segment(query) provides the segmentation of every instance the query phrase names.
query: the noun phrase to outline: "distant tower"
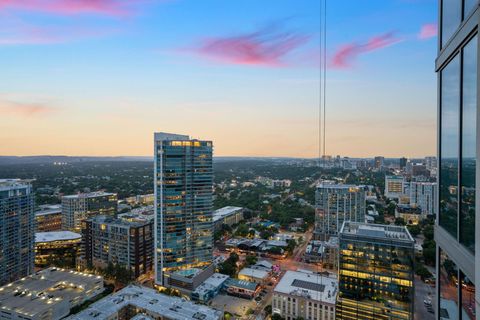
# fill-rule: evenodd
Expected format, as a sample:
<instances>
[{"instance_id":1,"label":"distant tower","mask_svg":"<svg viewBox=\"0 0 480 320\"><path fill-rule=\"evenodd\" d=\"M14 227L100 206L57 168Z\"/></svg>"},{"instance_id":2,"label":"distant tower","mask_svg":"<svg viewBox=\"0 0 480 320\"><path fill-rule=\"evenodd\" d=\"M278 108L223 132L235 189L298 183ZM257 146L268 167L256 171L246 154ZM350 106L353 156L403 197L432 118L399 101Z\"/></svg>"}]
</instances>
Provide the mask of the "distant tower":
<instances>
[{"instance_id":1,"label":"distant tower","mask_svg":"<svg viewBox=\"0 0 480 320\"><path fill-rule=\"evenodd\" d=\"M382 156L376 156L374 159L374 167L377 169L382 169L384 166L384 162L385 158Z\"/></svg>"},{"instance_id":2,"label":"distant tower","mask_svg":"<svg viewBox=\"0 0 480 320\"><path fill-rule=\"evenodd\" d=\"M154 137L155 153L154 157L155 225L155 280L158 285L168 286L172 283L167 283L166 278L176 276L180 277L185 276L187 272L195 273L200 269L212 263L213 246L213 222L212 218L213 200L213 191L212 142L191 139L187 136L167 133L155 133ZM184 273L171 276L171 274L182 269Z\"/></svg>"},{"instance_id":3,"label":"distant tower","mask_svg":"<svg viewBox=\"0 0 480 320\"><path fill-rule=\"evenodd\" d=\"M0 286L26 276L34 272L34 262L35 226L34 203L34 196L30 182L22 180L0 179Z\"/></svg>"},{"instance_id":4,"label":"distant tower","mask_svg":"<svg viewBox=\"0 0 480 320\"><path fill-rule=\"evenodd\" d=\"M399 159L399 163L400 169L404 169L406 166L407 162L407 158L403 157Z\"/></svg>"}]
</instances>

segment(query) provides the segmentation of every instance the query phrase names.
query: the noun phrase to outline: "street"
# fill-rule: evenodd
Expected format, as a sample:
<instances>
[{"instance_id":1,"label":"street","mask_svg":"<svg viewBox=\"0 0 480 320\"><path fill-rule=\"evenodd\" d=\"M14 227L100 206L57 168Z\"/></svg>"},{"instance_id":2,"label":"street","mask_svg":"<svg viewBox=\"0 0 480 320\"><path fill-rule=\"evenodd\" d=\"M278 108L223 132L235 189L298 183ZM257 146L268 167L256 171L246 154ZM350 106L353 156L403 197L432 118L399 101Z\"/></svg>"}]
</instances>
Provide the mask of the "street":
<instances>
[{"instance_id":1,"label":"street","mask_svg":"<svg viewBox=\"0 0 480 320\"><path fill-rule=\"evenodd\" d=\"M433 308L435 311L435 288L429 285L424 283L419 277L415 276L414 284L415 292L414 315L414 319L429 320L434 320L435 318L434 313L428 312L427 308L424 303L425 298L431 299Z\"/></svg>"}]
</instances>

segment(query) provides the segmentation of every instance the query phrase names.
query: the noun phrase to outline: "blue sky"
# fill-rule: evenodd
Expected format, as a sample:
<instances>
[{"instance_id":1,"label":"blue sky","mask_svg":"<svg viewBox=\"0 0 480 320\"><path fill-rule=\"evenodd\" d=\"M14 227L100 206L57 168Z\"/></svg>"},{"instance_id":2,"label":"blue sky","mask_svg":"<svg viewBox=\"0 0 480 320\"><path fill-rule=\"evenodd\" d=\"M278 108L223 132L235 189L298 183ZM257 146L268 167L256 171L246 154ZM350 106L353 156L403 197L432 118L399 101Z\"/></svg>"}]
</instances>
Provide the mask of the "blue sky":
<instances>
[{"instance_id":1,"label":"blue sky","mask_svg":"<svg viewBox=\"0 0 480 320\"><path fill-rule=\"evenodd\" d=\"M318 154L318 127L319 71L320 1L248 0L189 0L151 1L81 0L72 6L73 0L26 0L24 6L0 4L0 135L0 155L58 154L77 155L150 155L154 131L183 133L215 141L216 155L313 157ZM327 153L351 156L420 156L435 154L436 80L434 68L438 40L431 30L437 19L436 0L415 0L367 1L328 0Z\"/></svg>"}]
</instances>

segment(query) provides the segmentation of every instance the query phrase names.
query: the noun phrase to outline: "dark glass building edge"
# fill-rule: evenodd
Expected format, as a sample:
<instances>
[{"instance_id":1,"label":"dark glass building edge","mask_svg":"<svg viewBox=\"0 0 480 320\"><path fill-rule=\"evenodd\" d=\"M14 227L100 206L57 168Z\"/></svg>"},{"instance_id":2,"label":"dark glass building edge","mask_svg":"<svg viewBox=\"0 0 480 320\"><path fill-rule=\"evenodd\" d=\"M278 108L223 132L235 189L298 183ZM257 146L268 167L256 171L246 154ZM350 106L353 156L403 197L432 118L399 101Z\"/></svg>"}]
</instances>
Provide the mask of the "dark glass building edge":
<instances>
[{"instance_id":1,"label":"dark glass building edge","mask_svg":"<svg viewBox=\"0 0 480 320\"><path fill-rule=\"evenodd\" d=\"M475 283L475 279L480 279L480 254L475 255L473 251L478 252L479 248L480 232L479 196L479 188L475 189L475 246L476 250L469 249L463 244L459 242L462 238L461 213L460 209L457 213L460 217L458 220L456 228L457 237L451 235L446 229L441 226L441 222L440 215L437 219L435 231L435 239L437 243L437 276L436 319L440 319L438 306L440 305L440 291L439 287L440 269L440 253L447 254L449 258L453 261L458 269L459 276L462 279L466 277L470 280ZM479 6L479 2L475 0L452 1L461 6L466 6L461 11L461 18L456 28L451 34L452 36L448 39L442 39L442 15L448 12L442 12L443 2L439 0L439 32L438 45L439 51L435 66L438 76L438 158L441 159L442 152L441 147L442 143L441 128L442 119L441 114L442 83L441 72L450 61L462 54L462 50L477 33L480 14ZM475 303L477 312L476 319L480 319L478 312L480 309L480 296L478 290L475 293ZM480 150L478 144L480 132L478 124L476 130L476 141L477 149L475 153L477 159L480 159ZM479 100L477 95L476 108L477 112L476 119L477 124L480 122L479 111ZM475 173L475 185L479 185L480 177L478 167ZM478 61L477 68L476 84L477 94L479 91L479 82ZM462 285L457 285L458 296L462 296ZM441 162L438 171L438 181L441 182ZM477 62L479 55L479 45L477 40ZM462 185L461 175L461 171L458 173L460 185ZM440 193L441 187L437 188L439 193L438 200L441 201ZM458 145L462 146L462 139L459 137ZM462 101L460 100L458 105L462 106ZM462 313L459 312L458 316L460 319ZM462 116L462 112L460 112L460 119ZM451 0L442 0L451 2ZM462 159L461 153L459 158ZM462 319L466 319L464 315ZM459 284L463 282L460 280Z\"/></svg>"}]
</instances>

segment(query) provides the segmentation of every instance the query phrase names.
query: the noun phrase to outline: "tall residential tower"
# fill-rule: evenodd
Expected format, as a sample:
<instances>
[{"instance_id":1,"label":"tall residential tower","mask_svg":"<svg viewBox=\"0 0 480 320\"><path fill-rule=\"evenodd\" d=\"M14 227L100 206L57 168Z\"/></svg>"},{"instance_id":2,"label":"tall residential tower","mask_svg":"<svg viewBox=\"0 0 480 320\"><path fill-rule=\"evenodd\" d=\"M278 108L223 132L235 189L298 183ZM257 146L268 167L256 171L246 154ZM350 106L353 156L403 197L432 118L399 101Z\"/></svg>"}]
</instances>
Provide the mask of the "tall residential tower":
<instances>
[{"instance_id":1,"label":"tall residential tower","mask_svg":"<svg viewBox=\"0 0 480 320\"><path fill-rule=\"evenodd\" d=\"M480 181L480 172L477 160L480 154L479 141L480 130L477 124L479 120L478 85L479 70L478 61L479 54L478 29L480 18L479 0L454 1L450 0L440 0L439 49L436 61L436 70L438 74L438 153L439 211L435 229L435 238L437 245L437 298L435 302L437 319L480 319L479 307L480 299L480 292L476 290L475 285L480 278L480 264L479 243L480 238L479 189L475 187Z\"/></svg>"},{"instance_id":2,"label":"tall residential tower","mask_svg":"<svg viewBox=\"0 0 480 320\"><path fill-rule=\"evenodd\" d=\"M35 228L34 197L31 185L29 181L13 179L0 179L0 285L17 280L34 272L34 262Z\"/></svg>"},{"instance_id":3,"label":"tall residential tower","mask_svg":"<svg viewBox=\"0 0 480 320\"><path fill-rule=\"evenodd\" d=\"M212 142L192 139L184 135L161 133L155 133L154 137L155 155L154 159L155 201L155 279L157 284L168 287L178 287L187 291L193 290L199 281L194 279L198 276L203 278L204 270L209 268L212 274L213 226L212 213L213 193Z\"/></svg>"}]
</instances>

